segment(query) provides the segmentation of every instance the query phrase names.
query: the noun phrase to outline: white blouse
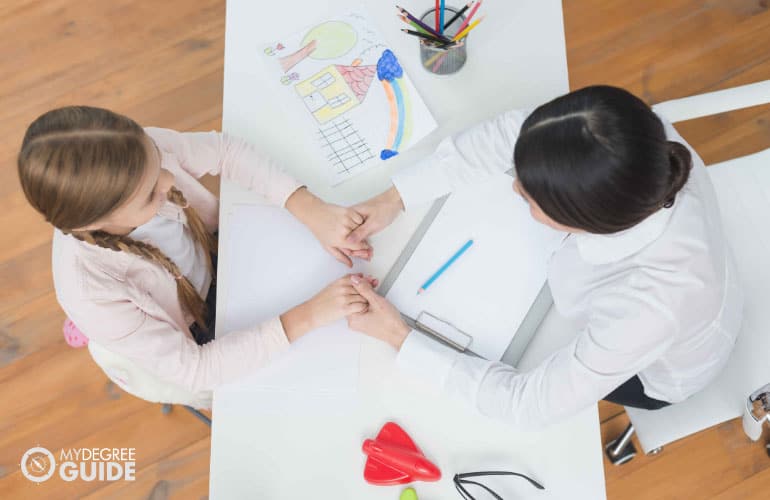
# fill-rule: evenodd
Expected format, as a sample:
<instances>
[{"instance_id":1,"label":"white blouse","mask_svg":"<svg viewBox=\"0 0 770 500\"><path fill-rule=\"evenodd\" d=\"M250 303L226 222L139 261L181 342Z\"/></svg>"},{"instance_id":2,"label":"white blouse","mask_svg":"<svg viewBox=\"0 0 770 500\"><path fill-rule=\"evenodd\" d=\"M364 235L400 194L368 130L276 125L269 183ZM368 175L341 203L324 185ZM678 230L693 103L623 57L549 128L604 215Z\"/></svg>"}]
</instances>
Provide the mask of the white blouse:
<instances>
[{"instance_id":1,"label":"white blouse","mask_svg":"<svg viewBox=\"0 0 770 500\"><path fill-rule=\"evenodd\" d=\"M201 296L205 299L212 280L207 265L204 250L196 244L189 228L185 225L184 214L175 215L175 211L167 210L167 204L172 202L166 201L160 208L157 214L146 223L134 229L128 236L136 240L151 244L159 249L176 264L180 271L193 285Z\"/></svg>"},{"instance_id":2,"label":"white blouse","mask_svg":"<svg viewBox=\"0 0 770 500\"><path fill-rule=\"evenodd\" d=\"M742 317L742 295L723 234L716 197L702 160L665 119L666 136L687 146L693 157L693 170L671 209L665 207L630 229L609 235L569 234L549 259L548 280L557 312L583 325L572 342L526 373L503 364L463 355L416 332L410 333L399 352L398 364L404 369L432 380L448 393L467 400L487 415L502 418L519 427L540 427L568 417L597 402L634 375L639 376L647 396L669 402L680 402L705 387L723 368L735 343ZM440 196L495 171L511 169L515 141L526 113L512 110L442 142L434 154L422 162L395 175L393 181L407 208Z\"/></svg>"}]
</instances>

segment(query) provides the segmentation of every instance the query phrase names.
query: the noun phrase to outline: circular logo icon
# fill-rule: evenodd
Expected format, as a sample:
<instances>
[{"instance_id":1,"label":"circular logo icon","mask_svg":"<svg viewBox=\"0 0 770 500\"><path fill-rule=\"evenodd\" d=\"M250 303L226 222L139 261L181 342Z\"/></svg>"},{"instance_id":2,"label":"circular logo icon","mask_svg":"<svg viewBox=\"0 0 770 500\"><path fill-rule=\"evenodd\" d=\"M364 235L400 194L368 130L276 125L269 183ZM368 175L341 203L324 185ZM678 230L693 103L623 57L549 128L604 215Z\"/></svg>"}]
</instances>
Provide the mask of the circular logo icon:
<instances>
[{"instance_id":1,"label":"circular logo icon","mask_svg":"<svg viewBox=\"0 0 770 500\"><path fill-rule=\"evenodd\" d=\"M25 452L20 463L21 470L24 476L31 481L38 483L45 481L51 477L55 470L55 457L50 451L42 447L33 447Z\"/></svg>"}]
</instances>

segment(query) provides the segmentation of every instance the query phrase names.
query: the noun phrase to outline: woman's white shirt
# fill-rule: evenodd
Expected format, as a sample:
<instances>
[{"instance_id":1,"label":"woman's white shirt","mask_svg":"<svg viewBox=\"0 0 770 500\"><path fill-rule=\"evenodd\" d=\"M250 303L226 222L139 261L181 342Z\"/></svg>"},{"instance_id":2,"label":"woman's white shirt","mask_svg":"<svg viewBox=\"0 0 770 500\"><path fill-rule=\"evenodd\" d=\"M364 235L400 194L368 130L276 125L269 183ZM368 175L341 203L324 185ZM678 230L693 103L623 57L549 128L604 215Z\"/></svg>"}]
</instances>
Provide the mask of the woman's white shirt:
<instances>
[{"instance_id":1,"label":"woman's white shirt","mask_svg":"<svg viewBox=\"0 0 770 500\"><path fill-rule=\"evenodd\" d=\"M560 420L596 403L635 374L639 376L648 397L671 402L681 401L708 385L723 368L731 352L740 327L743 299L724 237L716 197L702 161L670 124L663 120L668 138L688 146L694 159L690 177L671 208L660 210L634 227L611 235L569 234L550 258L547 277L557 311L582 326L572 342L528 372L520 372L509 366L463 355L416 332L409 333L397 359L402 369L430 379L452 395L466 399L487 415L502 418L520 427L538 427ZM396 174L392 180L408 209L493 173L511 169L515 141L527 112L510 111L441 143L434 154L421 163Z\"/></svg>"}]
</instances>

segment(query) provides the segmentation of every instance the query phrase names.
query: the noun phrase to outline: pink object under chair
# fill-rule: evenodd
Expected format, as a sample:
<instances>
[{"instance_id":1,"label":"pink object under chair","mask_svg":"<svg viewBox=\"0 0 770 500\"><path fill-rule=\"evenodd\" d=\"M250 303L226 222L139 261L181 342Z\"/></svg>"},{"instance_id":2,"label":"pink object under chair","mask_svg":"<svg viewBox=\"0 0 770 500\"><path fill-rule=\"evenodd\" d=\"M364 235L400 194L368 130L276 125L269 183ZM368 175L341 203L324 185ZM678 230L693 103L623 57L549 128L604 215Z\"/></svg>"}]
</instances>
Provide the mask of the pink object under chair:
<instances>
[{"instance_id":1,"label":"pink object under chair","mask_svg":"<svg viewBox=\"0 0 770 500\"><path fill-rule=\"evenodd\" d=\"M74 348L87 347L89 340L68 317L64 322L63 327L63 333L66 343Z\"/></svg>"}]
</instances>

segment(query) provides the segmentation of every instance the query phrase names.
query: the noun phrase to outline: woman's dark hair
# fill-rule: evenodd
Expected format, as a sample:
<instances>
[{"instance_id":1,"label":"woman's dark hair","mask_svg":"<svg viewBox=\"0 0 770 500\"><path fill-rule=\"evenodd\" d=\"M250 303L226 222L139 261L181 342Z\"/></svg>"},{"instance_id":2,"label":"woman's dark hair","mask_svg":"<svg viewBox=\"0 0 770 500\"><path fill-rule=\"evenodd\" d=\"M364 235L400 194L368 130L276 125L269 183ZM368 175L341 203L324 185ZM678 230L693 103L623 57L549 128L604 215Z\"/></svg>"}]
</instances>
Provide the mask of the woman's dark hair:
<instances>
[{"instance_id":1,"label":"woman's dark hair","mask_svg":"<svg viewBox=\"0 0 770 500\"><path fill-rule=\"evenodd\" d=\"M689 150L680 143L667 140L661 120L642 100L625 90L609 86L591 86L566 94L540 106L525 120L515 147L514 164L519 182L527 193L549 217L560 224L598 234L608 234L628 229L663 207L671 208L677 193L687 181L692 163Z\"/></svg>"}]
</instances>

